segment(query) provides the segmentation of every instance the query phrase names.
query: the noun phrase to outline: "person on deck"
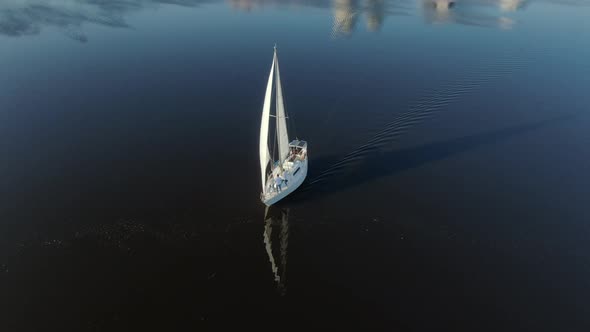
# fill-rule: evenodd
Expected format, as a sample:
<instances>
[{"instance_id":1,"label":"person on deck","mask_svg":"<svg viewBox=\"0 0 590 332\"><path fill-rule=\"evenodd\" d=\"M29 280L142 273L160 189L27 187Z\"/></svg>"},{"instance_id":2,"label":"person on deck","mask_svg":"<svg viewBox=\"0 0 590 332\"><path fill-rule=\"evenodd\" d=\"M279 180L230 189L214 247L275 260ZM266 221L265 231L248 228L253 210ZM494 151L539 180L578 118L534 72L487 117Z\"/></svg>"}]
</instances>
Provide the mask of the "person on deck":
<instances>
[{"instance_id":1,"label":"person on deck","mask_svg":"<svg viewBox=\"0 0 590 332\"><path fill-rule=\"evenodd\" d=\"M281 186L283 179L278 175L280 174L277 174L275 180L275 185L278 193L282 192L281 191Z\"/></svg>"}]
</instances>

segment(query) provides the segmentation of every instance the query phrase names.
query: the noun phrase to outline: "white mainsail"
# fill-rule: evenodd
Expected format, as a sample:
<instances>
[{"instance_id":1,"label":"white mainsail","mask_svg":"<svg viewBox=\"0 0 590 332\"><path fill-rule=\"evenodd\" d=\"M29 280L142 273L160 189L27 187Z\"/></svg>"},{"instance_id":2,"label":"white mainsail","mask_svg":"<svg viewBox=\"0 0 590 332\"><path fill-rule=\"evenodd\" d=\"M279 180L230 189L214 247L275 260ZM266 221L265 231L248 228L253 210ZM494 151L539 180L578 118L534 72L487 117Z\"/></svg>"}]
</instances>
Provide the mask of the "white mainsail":
<instances>
[{"instance_id":1,"label":"white mainsail","mask_svg":"<svg viewBox=\"0 0 590 332\"><path fill-rule=\"evenodd\" d=\"M260 140L259 144L260 164L261 169L262 189L263 193L265 191L266 173L266 169L269 162L271 158L268 146L268 134L269 130L270 110L270 106L272 90L272 83L274 71L275 63L275 56L272 64L267 86L263 107L262 117L261 121Z\"/></svg>"},{"instance_id":2,"label":"white mainsail","mask_svg":"<svg viewBox=\"0 0 590 332\"><path fill-rule=\"evenodd\" d=\"M278 144L279 156L278 160L282 163L287 157L289 153L289 140L286 119L286 115L284 107L282 88L280 79L279 64L278 59L275 48L274 58L276 79L276 123Z\"/></svg>"}]
</instances>

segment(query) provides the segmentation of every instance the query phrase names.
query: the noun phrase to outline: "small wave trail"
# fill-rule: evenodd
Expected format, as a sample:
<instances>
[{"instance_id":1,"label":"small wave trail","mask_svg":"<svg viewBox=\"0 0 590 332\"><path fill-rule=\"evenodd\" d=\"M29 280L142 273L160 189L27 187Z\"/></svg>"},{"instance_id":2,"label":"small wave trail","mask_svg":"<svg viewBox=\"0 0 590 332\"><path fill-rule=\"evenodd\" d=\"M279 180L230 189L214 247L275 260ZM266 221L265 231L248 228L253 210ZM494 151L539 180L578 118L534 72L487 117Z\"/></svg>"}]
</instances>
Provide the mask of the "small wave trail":
<instances>
[{"instance_id":1,"label":"small wave trail","mask_svg":"<svg viewBox=\"0 0 590 332\"><path fill-rule=\"evenodd\" d=\"M302 189L308 190L317 185L348 169L354 164L364 159L369 154L391 145L401 136L412 128L430 118L434 115L445 109L452 103L478 88L494 80L511 74L524 64L518 56L510 56L493 63L480 66L471 70L466 78L448 83L436 90L422 97L409 106L407 110L396 115L380 130L373 135L370 139L356 147L337 161L329 166L307 182Z\"/></svg>"}]
</instances>

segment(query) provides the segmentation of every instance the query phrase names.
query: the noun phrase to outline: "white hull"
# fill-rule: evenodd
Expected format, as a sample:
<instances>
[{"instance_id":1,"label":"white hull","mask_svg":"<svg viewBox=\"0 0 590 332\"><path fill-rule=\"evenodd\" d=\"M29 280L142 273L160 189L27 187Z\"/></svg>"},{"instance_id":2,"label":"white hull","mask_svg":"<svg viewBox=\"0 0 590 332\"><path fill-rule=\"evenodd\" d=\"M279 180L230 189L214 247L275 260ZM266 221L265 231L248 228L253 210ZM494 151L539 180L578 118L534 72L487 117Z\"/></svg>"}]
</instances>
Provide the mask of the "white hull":
<instances>
[{"instance_id":1,"label":"white hull","mask_svg":"<svg viewBox=\"0 0 590 332\"><path fill-rule=\"evenodd\" d=\"M292 176L286 185L282 185L280 192L273 190L262 195L261 198L262 201L265 205L270 206L276 203L290 194L294 191L303 183L305 179L307 174L308 163L307 159L298 162L294 164L293 173L299 168L299 170L296 174Z\"/></svg>"}]
</instances>

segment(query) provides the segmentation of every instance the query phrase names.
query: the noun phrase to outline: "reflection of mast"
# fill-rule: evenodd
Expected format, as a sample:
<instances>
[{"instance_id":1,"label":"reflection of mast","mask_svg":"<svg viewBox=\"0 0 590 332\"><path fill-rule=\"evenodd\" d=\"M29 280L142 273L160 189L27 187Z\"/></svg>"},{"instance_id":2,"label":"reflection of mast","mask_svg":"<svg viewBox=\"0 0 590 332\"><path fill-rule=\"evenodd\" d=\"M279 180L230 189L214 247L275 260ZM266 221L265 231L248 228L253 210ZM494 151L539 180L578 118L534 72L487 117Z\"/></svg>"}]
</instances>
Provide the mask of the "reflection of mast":
<instances>
[{"instance_id":1,"label":"reflection of mast","mask_svg":"<svg viewBox=\"0 0 590 332\"><path fill-rule=\"evenodd\" d=\"M334 19L332 33L332 37L337 37L338 35L342 35L349 36L353 30L356 23L357 17L358 0L333 0L334 4Z\"/></svg>"},{"instance_id":2,"label":"reflection of mast","mask_svg":"<svg viewBox=\"0 0 590 332\"><path fill-rule=\"evenodd\" d=\"M288 217L289 209L281 210L281 221L275 221L269 214L269 207L267 207L265 211L265 227L263 235L266 250L268 255L275 281L277 282L277 288L283 296L286 292L286 275L287 253L289 229ZM278 229L278 235L279 246L278 263L274 256L272 243L273 235L273 226Z\"/></svg>"}]
</instances>

